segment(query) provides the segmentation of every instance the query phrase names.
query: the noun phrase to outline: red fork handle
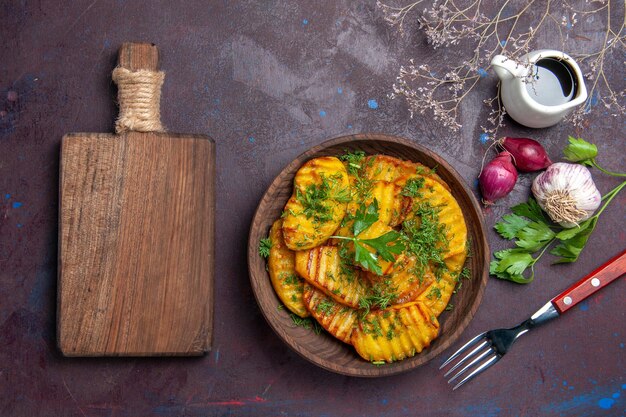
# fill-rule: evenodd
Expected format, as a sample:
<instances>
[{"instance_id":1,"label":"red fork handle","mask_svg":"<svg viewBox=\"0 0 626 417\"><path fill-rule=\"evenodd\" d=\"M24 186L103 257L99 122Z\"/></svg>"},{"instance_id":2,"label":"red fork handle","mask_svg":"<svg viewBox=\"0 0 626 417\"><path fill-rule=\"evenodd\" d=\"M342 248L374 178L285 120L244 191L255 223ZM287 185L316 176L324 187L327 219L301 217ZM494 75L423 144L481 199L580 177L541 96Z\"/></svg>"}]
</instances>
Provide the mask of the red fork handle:
<instances>
[{"instance_id":1,"label":"red fork handle","mask_svg":"<svg viewBox=\"0 0 626 417\"><path fill-rule=\"evenodd\" d=\"M626 249L622 253L613 258L573 285L551 300L552 304L561 314L573 307L580 302L618 278L626 272Z\"/></svg>"}]
</instances>

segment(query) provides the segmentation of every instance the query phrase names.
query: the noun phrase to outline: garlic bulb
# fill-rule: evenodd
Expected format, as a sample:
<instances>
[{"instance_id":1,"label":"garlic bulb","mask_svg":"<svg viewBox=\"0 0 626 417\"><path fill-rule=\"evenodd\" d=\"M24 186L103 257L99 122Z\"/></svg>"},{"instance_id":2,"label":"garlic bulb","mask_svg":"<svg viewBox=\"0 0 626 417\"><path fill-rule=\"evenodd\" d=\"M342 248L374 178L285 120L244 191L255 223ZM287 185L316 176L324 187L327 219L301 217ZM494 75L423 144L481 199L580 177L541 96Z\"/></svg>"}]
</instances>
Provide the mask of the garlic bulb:
<instances>
[{"instance_id":1,"label":"garlic bulb","mask_svg":"<svg viewBox=\"0 0 626 417\"><path fill-rule=\"evenodd\" d=\"M579 164L555 163L548 167L545 171L535 178L532 185L532 191L538 203L553 221L568 229L591 217L601 203L601 195L594 183L589 170L584 166Z\"/></svg>"}]
</instances>

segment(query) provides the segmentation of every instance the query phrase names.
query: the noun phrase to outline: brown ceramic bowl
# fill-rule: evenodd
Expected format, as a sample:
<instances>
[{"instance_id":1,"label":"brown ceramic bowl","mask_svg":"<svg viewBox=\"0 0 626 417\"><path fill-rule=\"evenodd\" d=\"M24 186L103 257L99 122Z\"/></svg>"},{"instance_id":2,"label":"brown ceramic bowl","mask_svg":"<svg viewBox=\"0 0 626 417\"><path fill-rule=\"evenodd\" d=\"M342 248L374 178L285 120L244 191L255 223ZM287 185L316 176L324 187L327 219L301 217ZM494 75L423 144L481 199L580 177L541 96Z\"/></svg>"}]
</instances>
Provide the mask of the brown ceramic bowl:
<instances>
[{"instance_id":1,"label":"brown ceramic bowl","mask_svg":"<svg viewBox=\"0 0 626 417\"><path fill-rule=\"evenodd\" d=\"M391 375L411 370L433 359L456 341L473 317L480 303L488 276L489 252L484 223L479 205L472 193L457 172L443 159L429 150L402 138L378 134L361 134L332 139L305 152L289 164L274 180L262 198L253 219L249 236L248 261L251 284L261 311L272 328L285 343L306 359L327 370L351 376L374 377ZM280 215L293 190L293 180L296 172L305 161L319 156L344 154L346 150L361 150L368 154L384 154L424 164L429 167L437 167L437 172L449 185L464 214L471 243L471 254L466 265L471 270L472 280L464 280L462 288L451 298L454 308L450 311L444 311L439 318L440 324L440 336L434 340L429 348L411 358L378 367L360 358L352 346L343 343L326 333L316 334L311 330L295 325L286 309L279 309L280 301L274 291L266 267L266 262L258 253L259 240L266 237L272 224Z\"/></svg>"}]
</instances>

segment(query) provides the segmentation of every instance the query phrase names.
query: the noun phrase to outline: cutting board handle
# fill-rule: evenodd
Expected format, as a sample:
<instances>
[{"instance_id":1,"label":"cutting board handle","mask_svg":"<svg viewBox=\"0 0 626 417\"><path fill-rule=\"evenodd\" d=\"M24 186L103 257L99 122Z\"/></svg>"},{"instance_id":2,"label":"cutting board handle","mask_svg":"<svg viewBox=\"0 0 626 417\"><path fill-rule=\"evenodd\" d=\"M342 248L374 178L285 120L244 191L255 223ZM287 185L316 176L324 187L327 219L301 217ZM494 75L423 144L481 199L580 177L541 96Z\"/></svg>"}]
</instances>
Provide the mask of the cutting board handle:
<instances>
[{"instance_id":1,"label":"cutting board handle","mask_svg":"<svg viewBox=\"0 0 626 417\"><path fill-rule=\"evenodd\" d=\"M146 43L125 42L120 48L118 58L118 66L133 71L143 70L158 71L159 63L159 53L156 44Z\"/></svg>"},{"instance_id":2,"label":"cutting board handle","mask_svg":"<svg viewBox=\"0 0 626 417\"><path fill-rule=\"evenodd\" d=\"M118 57L118 66L113 70L112 78L118 86L118 101L120 112L115 124L116 133L120 134L131 131L146 132L160 132L164 131L160 118L160 102L161 88L164 78L164 72L158 71L159 61L159 54L156 45L149 43L138 43L128 42L121 45Z\"/></svg>"}]
</instances>

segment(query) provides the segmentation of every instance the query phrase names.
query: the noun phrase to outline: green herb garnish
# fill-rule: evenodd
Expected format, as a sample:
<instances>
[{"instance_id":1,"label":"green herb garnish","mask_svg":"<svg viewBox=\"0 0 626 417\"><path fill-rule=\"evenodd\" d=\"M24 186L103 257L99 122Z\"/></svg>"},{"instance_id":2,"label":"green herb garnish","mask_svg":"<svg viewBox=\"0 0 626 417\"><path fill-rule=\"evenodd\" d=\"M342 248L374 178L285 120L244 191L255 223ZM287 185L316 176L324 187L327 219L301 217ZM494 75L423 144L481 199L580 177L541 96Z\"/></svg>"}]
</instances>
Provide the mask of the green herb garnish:
<instances>
[{"instance_id":1,"label":"green herb garnish","mask_svg":"<svg viewBox=\"0 0 626 417\"><path fill-rule=\"evenodd\" d=\"M313 218L315 222L322 223L332 220L333 216L332 205L328 203L332 200L341 203L346 203L350 201L350 193L348 188L339 187L339 182L341 179L341 175L337 176L326 177L322 176L321 180L321 184L310 184L303 190L296 188L295 193L296 199L303 207L302 213L308 218Z\"/></svg>"},{"instance_id":2,"label":"green herb garnish","mask_svg":"<svg viewBox=\"0 0 626 417\"><path fill-rule=\"evenodd\" d=\"M575 138L569 135L568 139L569 143L564 149L564 158L572 162L577 162L584 165L596 168L608 175L619 177L626 177L626 173L618 173L607 170L602 167L597 163L596 159L598 152L597 146L580 138Z\"/></svg>"},{"instance_id":3,"label":"green herb garnish","mask_svg":"<svg viewBox=\"0 0 626 417\"><path fill-rule=\"evenodd\" d=\"M402 229L407 248L407 252L415 256L417 260L415 268L418 275L422 275L429 264L434 265L440 271L445 270L444 255L448 250L448 241L446 235L446 229L445 225L439 222L439 213L440 209L431 205L426 202L422 202L414 211L416 217L406 221L402 224Z\"/></svg>"},{"instance_id":4,"label":"green herb garnish","mask_svg":"<svg viewBox=\"0 0 626 417\"><path fill-rule=\"evenodd\" d=\"M314 320L309 317L303 318L299 316L294 313L290 313L290 317L295 325L307 329L313 329L314 333L319 335L323 329L319 323L315 320Z\"/></svg>"},{"instance_id":5,"label":"green herb garnish","mask_svg":"<svg viewBox=\"0 0 626 417\"><path fill-rule=\"evenodd\" d=\"M345 162L347 170L350 174L355 175L362 169L363 165L363 161L365 158L365 152L356 150L358 151L348 152L343 155L339 157L340 160Z\"/></svg>"},{"instance_id":6,"label":"green herb garnish","mask_svg":"<svg viewBox=\"0 0 626 417\"><path fill-rule=\"evenodd\" d=\"M409 197L421 197L421 189L423 188L425 181L423 177L417 177L415 178L410 178L406 183L401 192L401 195Z\"/></svg>"},{"instance_id":7,"label":"green herb garnish","mask_svg":"<svg viewBox=\"0 0 626 417\"><path fill-rule=\"evenodd\" d=\"M382 269L378 261L379 257L386 261L391 262L394 260L394 255L399 255L405 248L401 234L396 231L390 231L376 238L368 239L363 239L358 237L361 233L367 229L377 221L379 217L378 210L378 203L376 199L367 207L363 204L358 208L354 218L353 229L354 237L336 236L330 237L354 242L354 262L365 269L382 276ZM368 247L375 250L375 252L371 252Z\"/></svg>"},{"instance_id":8,"label":"green herb garnish","mask_svg":"<svg viewBox=\"0 0 626 417\"><path fill-rule=\"evenodd\" d=\"M525 203L512 207L513 214L507 215L493 227L504 239L514 240L517 248L500 250L494 253L495 258L490 265L490 273L498 278L522 284L530 283L534 278L534 266L552 244L556 241L557 245L549 252L558 257L555 263L570 263L576 261L587 242L597 223L599 217L610 202L620 190L626 186L625 181L603 197L605 203L595 215L572 228L564 228L538 215L533 207L539 206L532 197ZM538 256L532 256L538 252ZM526 272L530 267L530 273Z\"/></svg>"},{"instance_id":9,"label":"green herb garnish","mask_svg":"<svg viewBox=\"0 0 626 417\"><path fill-rule=\"evenodd\" d=\"M260 256L264 258L268 258L270 254L270 249L272 248L272 244L271 240L269 237L262 239L260 239L259 245L259 249L258 249Z\"/></svg>"},{"instance_id":10,"label":"green herb garnish","mask_svg":"<svg viewBox=\"0 0 626 417\"><path fill-rule=\"evenodd\" d=\"M359 308L363 310L362 316L368 315L372 308L377 308L384 310L396 300L398 296L397 292L397 288L390 287L390 282L386 281L382 283L378 283L370 288L369 293L365 296L359 298Z\"/></svg>"}]
</instances>

